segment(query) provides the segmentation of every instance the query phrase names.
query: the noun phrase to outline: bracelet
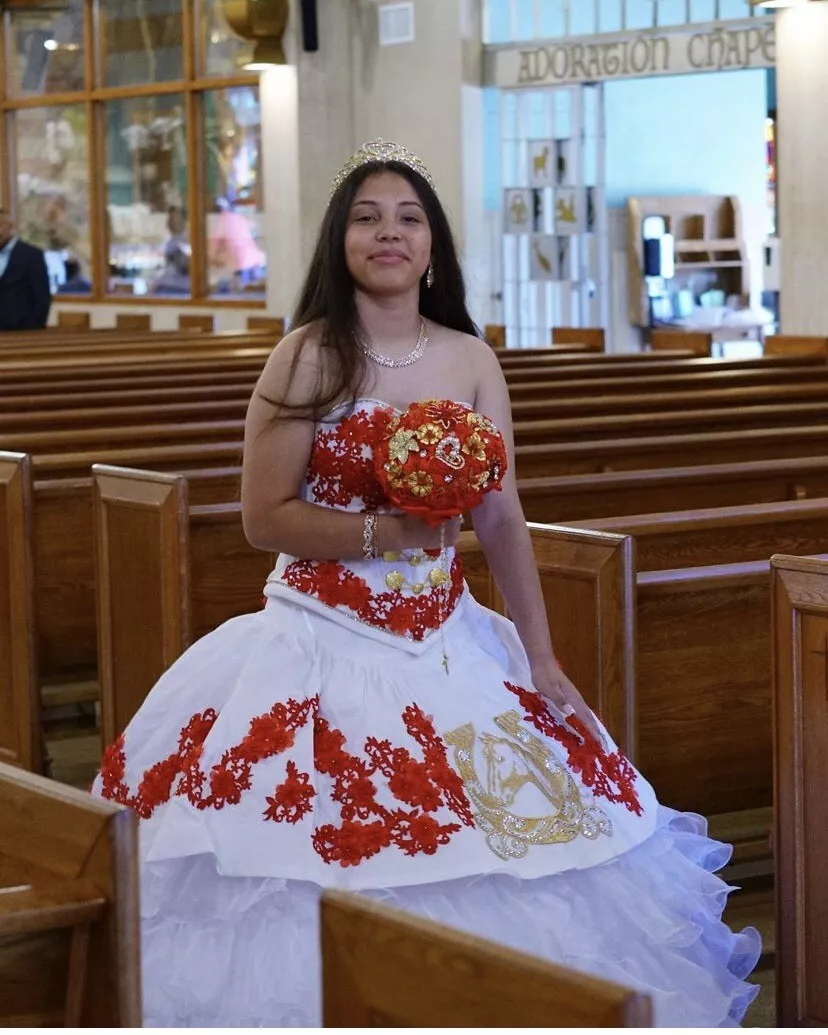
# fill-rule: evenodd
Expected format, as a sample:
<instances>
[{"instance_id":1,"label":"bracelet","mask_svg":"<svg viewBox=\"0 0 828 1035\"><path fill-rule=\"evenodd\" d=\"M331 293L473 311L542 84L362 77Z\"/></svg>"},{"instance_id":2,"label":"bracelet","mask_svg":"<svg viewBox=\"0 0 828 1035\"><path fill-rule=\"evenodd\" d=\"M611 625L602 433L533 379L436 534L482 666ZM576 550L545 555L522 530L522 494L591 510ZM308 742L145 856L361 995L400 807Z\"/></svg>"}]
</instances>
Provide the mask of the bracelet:
<instances>
[{"instance_id":1,"label":"bracelet","mask_svg":"<svg viewBox=\"0 0 828 1035\"><path fill-rule=\"evenodd\" d=\"M378 554L377 533L377 526L378 518L376 513L366 513L364 518L363 535L363 555L366 560L372 560L376 558Z\"/></svg>"}]
</instances>

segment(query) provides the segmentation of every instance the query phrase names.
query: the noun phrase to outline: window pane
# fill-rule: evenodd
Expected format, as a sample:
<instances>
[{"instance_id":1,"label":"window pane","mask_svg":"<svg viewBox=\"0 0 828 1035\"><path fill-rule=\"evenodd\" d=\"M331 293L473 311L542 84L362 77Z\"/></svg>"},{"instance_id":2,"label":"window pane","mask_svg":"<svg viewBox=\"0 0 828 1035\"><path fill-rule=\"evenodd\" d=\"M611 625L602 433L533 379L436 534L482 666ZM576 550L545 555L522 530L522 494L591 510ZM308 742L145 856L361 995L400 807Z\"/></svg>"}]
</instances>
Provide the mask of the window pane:
<instances>
[{"instance_id":1,"label":"window pane","mask_svg":"<svg viewBox=\"0 0 828 1035\"><path fill-rule=\"evenodd\" d=\"M208 75L230 75L238 72L250 57L252 52L251 45L237 37L229 27L223 12L223 0L203 0L201 21L202 27L202 40L203 52L206 56L205 67Z\"/></svg>"},{"instance_id":2,"label":"window pane","mask_svg":"<svg viewBox=\"0 0 828 1035\"><path fill-rule=\"evenodd\" d=\"M86 110L82 104L58 107L22 109L15 113L13 123L15 144L18 228L21 238L45 250L53 288L58 288L66 279L65 263L69 261L71 270L75 269L74 259L79 266L73 285L75 290L88 291L91 265L87 152L88 142Z\"/></svg>"},{"instance_id":3,"label":"window pane","mask_svg":"<svg viewBox=\"0 0 828 1035\"><path fill-rule=\"evenodd\" d=\"M133 0L107 0L100 7L105 25L104 45L105 49L105 83L111 86L140 84L183 79L182 24L180 0L143 0L139 5Z\"/></svg>"},{"instance_id":4,"label":"window pane","mask_svg":"<svg viewBox=\"0 0 828 1035\"><path fill-rule=\"evenodd\" d=\"M183 98L179 94L109 102L106 107L107 182L110 291L118 293L190 295L190 245L186 210L186 141Z\"/></svg>"},{"instance_id":5,"label":"window pane","mask_svg":"<svg viewBox=\"0 0 828 1035\"><path fill-rule=\"evenodd\" d=\"M266 263L262 209L261 133L258 89L254 87L239 87L220 91L210 91L204 95L205 186L207 254L210 294L224 296L265 297Z\"/></svg>"},{"instance_id":6,"label":"window pane","mask_svg":"<svg viewBox=\"0 0 828 1035\"><path fill-rule=\"evenodd\" d=\"M84 89L83 26L83 0L58 0L44 10L10 11L10 59L8 69L10 94L18 96L75 91Z\"/></svg>"}]
</instances>

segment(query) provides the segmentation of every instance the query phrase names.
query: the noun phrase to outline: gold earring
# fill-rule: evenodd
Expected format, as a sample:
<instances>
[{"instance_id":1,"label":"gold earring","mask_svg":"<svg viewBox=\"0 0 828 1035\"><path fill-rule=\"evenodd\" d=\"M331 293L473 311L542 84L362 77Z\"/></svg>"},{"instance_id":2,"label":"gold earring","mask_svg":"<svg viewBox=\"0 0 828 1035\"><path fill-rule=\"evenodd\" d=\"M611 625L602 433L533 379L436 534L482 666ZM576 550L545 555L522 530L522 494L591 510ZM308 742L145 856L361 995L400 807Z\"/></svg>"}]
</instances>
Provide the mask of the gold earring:
<instances>
[{"instance_id":1,"label":"gold earring","mask_svg":"<svg viewBox=\"0 0 828 1035\"><path fill-rule=\"evenodd\" d=\"M429 289L433 286L434 282L434 273L433 264L434 263L430 262L427 270L426 277L426 285Z\"/></svg>"}]
</instances>

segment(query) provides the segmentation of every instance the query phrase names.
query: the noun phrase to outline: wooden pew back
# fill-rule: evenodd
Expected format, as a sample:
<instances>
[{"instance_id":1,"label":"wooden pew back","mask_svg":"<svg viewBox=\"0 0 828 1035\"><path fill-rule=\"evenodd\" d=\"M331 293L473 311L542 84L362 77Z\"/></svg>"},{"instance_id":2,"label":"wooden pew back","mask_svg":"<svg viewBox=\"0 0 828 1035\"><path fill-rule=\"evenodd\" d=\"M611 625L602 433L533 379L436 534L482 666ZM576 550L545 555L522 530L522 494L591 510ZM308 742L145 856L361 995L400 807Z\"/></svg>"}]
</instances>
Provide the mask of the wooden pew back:
<instances>
[{"instance_id":1,"label":"wooden pew back","mask_svg":"<svg viewBox=\"0 0 828 1035\"><path fill-rule=\"evenodd\" d=\"M828 1026L828 938L825 933L824 918L828 912L828 768L825 731L828 727L828 561L779 555L771 560L772 577L775 799L777 1024L781 1027Z\"/></svg>"},{"instance_id":2,"label":"wooden pew back","mask_svg":"<svg viewBox=\"0 0 828 1035\"><path fill-rule=\"evenodd\" d=\"M552 344L567 344L574 343L586 345L592 349L604 353L606 348L605 332L603 328L587 327L552 327L551 336Z\"/></svg>"},{"instance_id":3,"label":"wooden pew back","mask_svg":"<svg viewBox=\"0 0 828 1035\"><path fill-rule=\"evenodd\" d=\"M26 769L39 770L42 763L41 752L38 674L34 633L33 587L31 467L29 458L22 454L0 453L0 582L5 588L0 594L0 761L20 766Z\"/></svg>"},{"instance_id":4,"label":"wooden pew back","mask_svg":"<svg viewBox=\"0 0 828 1035\"><path fill-rule=\"evenodd\" d=\"M671 512L575 522L576 527L585 526L596 530L634 536L636 543L637 570L642 571L694 566L703 566L769 559L771 555L782 550L801 556L828 552L828 499L802 499L777 503L748 504L730 507Z\"/></svg>"},{"instance_id":5,"label":"wooden pew back","mask_svg":"<svg viewBox=\"0 0 828 1035\"><path fill-rule=\"evenodd\" d=\"M132 812L79 791L0 763L0 886L6 889L0 896L0 1026L30 1026L141 1027L137 853L137 821Z\"/></svg>"},{"instance_id":6,"label":"wooden pew back","mask_svg":"<svg viewBox=\"0 0 828 1035\"><path fill-rule=\"evenodd\" d=\"M321 908L321 936L323 983L323 1022L326 1027L644 1027L652 1024L651 1002L647 996L409 914L367 898L330 889L323 894Z\"/></svg>"},{"instance_id":7,"label":"wooden pew back","mask_svg":"<svg viewBox=\"0 0 828 1035\"><path fill-rule=\"evenodd\" d=\"M190 643L231 617L260 608L262 587L273 566L272 555L253 549L244 538L238 503L188 507L187 480L182 477L95 465L93 503L95 517L99 672L101 688L101 720L103 742L110 743L129 721L156 680Z\"/></svg>"},{"instance_id":8,"label":"wooden pew back","mask_svg":"<svg viewBox=\"0 0 828 1035\"><path fill-rule=\"evenodd\" d=\"M700 356L712 356L713 337L711 333L674 330L653 330L650 343L652 351L659 352L666 350L687 349Z\"/></svg>"}]
</instances>

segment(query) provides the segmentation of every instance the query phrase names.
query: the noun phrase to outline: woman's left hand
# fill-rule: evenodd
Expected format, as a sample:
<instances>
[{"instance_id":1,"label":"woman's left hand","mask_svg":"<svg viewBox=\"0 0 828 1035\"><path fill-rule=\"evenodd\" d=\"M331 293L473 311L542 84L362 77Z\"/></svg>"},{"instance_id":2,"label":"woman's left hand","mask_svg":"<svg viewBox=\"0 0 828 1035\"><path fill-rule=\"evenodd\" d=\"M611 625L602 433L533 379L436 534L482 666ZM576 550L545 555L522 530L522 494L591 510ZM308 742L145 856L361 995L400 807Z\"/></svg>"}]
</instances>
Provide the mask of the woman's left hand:
<instances>
[{"instance_id":1,"label":"woman's left hand","mask_svg":"<svg viewBox=\"0 0 828 1035\"><path fill-rule=\"evenodd\" d=\"M532 666L531 671L533 685L538 692L549 700L561 714L566 723L575 716L587 731L602 747L606 748L604 737L591 710L572 682L565 674L556 660L552 659Z\"/></svg>"}]
</instances>

